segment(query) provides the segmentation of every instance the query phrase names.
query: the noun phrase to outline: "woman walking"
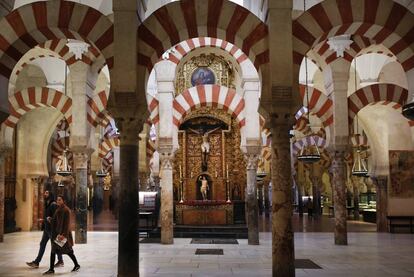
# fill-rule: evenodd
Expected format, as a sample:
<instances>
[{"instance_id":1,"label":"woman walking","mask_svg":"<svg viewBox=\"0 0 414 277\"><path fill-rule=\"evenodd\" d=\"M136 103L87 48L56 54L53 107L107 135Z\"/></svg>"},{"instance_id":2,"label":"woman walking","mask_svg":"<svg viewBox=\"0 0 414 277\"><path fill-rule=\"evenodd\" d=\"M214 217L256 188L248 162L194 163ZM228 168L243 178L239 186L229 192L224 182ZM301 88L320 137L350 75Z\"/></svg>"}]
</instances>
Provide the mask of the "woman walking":
<instances>
[{"instance_id":1,"label":"woman walking","mask_svg":"<svg viewBox=\"0 0 414 277\"><path fill-rule=\"evenodd\" d=\"M50 267L48 271L44 272L44 275L54 274L54 268L55 258L56 254L65 254L69 256L72 260L74 264L74 267L72 271L78 271L80 267L75 256L72 248L74 244L70 228L70 210L65 204L64 198L62 195L58 195L56 202L58 207L53 217L51 226L52 228L52 246L50 260Z\"/></svg>"}]
</instances>

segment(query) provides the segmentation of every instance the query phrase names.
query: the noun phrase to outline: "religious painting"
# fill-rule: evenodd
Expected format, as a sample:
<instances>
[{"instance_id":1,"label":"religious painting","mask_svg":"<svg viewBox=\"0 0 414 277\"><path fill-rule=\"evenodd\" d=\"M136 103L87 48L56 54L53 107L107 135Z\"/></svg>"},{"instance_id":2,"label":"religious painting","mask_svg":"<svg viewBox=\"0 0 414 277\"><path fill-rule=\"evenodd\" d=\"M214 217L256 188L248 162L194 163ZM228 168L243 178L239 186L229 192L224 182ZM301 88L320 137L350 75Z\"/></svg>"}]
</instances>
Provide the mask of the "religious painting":
<instances>
[{"instance_id":1,"label":"religious painting","mask_svg":"<svg viewBox=\"0 0 414 277\"><path fill-rule=\"evenodd\" d=\"M200 67L196 69L195 69L191 77L191 83L193 86L202 85L215 84L215 77L213 71L211 70L207 67Z\"/></svg>"},{"instance_id":2,"label":"religious painting","mask_svg":"<svg viewBox=\"0 0 414 277\"><path fill-rule=\"evenodd\" d=\"M414 151L389 151L390 173L391 186L390 187L390 196L392 197L409 198L414 197Z\"/></svg>"}]
</instances>

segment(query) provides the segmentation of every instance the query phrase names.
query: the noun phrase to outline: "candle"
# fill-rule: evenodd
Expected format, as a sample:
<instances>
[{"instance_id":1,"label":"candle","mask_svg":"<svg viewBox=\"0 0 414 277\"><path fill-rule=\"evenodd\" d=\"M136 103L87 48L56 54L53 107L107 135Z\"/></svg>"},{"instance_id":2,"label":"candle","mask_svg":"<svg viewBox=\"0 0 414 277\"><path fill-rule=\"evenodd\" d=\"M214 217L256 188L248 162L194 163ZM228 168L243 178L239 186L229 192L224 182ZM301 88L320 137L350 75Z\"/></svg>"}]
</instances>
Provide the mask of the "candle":
<instances>
[{"instance_id":1,"label":"candle","mask_svg":"<svg viewBox=\"0 0 414 277\"><path fill-rule=\"evenodd\" d=\"M226 168L226 176L228 180L229 178L229 168L227 163Z\"/></svg>"},{"instance_id":2,"label":"candle","mask_svg":"<svg viewBox=\"0 0 414 277\"><path fill-rule=\"evenodd\" d=\"M179 168L179 174L181 180L182 177L182 167L180 163Z\"/></svg>"}]
</instances>

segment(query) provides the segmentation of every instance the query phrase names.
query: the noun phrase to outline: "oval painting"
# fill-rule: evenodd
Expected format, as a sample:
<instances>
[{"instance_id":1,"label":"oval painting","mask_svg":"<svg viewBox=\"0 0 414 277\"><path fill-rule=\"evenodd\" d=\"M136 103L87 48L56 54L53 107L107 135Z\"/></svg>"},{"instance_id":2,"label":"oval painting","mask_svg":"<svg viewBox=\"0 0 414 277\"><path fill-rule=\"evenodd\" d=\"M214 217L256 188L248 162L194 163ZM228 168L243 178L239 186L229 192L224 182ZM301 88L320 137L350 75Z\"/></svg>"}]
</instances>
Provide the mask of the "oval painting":
<instances>
[{"instance_id":1,"label":"oval painting","mask_svg":"<svg viewBox=\"0 0 414 277\"><path fill-rule=\"evenodd\" d=\"M191 77L191 84L194 86L200 85L215 84L215 77L213 72L207 67L200 67L195 70L194 71Z\"/></svg>"}]
</instances>

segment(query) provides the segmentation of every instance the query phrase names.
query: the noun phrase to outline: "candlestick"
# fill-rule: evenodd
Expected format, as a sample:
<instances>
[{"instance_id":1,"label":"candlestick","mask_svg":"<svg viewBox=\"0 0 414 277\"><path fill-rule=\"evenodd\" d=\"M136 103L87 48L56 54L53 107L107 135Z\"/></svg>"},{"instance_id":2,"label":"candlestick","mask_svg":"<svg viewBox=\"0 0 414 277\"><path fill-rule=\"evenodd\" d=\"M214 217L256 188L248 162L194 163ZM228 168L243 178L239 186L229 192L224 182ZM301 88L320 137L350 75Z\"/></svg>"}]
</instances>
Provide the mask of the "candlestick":
<instances>
[{"instance_id":1,"label":"candlestick","mask_svg":"<svg viewBox=\"0 0 414 277\"><path fill-rule=\"evenodd\" d=\"M226 178L229 179L229 168L227 163L226 168Z\"/></svg>"},{"instance_id":2,"label":"candlestick","mask_svg":"<svg viewBox=\"0 0 414 277\"><path fill-rule=\"evenodd\" d=\"M181 180L182 178L182 167L180 163L179 168L179 174Z\"/></svg>"}]
</instances>

